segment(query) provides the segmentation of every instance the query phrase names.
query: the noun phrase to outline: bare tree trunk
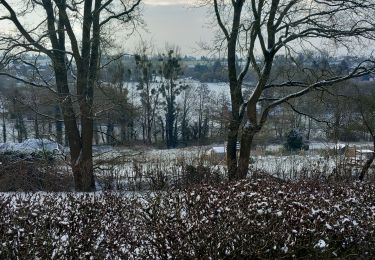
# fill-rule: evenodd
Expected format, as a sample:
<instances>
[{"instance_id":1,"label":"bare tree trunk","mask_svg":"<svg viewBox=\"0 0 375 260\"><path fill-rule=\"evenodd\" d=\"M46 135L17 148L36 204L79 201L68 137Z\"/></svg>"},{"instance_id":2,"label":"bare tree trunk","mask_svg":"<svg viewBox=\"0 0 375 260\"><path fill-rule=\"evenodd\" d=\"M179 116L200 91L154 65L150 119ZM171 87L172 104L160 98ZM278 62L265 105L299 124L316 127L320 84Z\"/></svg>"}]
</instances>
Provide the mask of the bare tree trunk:
<instances>
[{"instance_id":1,"label":"bare tree trunk","mask_svg":"<svg viewBox=\"0 0 375 260\"><path fill-rule=\"evenodd\" d=\"M113 145L114 143L114 137L113 139L114 131L114 126L113 122L109 121L112 119L108 118L107 126L106 137L106 143L110 145Z\"/></svg>"},{"instance_id":2,"label":"bare tree trunk","mask_svg":"<svg viewBox=\"0 0 375 260\"><path fill-rule=\"evenodd\" d=\"M161 128L161 134L162 142L165 142L165 133L166 131L164 126L164 122L162 118L160 117L159 116L159 120Z\"/></svg>"},{"instance_id":3,"label":"bare tree trunk","mask_svg":"<svg viewBox=\"0 0 375 260\"><path fill-rule=\"evenodd\" d=\"M38 115L39 114L35 113L34 124L35 138L38 139L40 138L39 130L39 126Z\"/></svg>"},{"instance_id":4,"label":"bare tree trunk","mask_svg":"<svg viewBox=\"0 0 375 260\"><path fill-rule=\"evenodd\" d=\"M369 169L375 158L375 154L373 154L366 162L362 169L360 174L359 176L359 180L362 181L364 180L365 176L367 173Z\"/></svg>"},{"instance_id":5,"label":"bare tree trunk","mask_svg":"<svg viewBox=\"0 0 375 260\"><path fill-rule=\"evenodd\" d=\"M236 150L238 135L239 123L235 121L231 121L229 124L229 127L227 139L227 149L226 147L227 153L227 159L228 175L230 180L234 180L236 179L237 171L237 150Z\"/></svg>"},{"instance_id":6,"label":"bare tree trunk","mask_svg":"<svg viewBox=\"0 0 375 260\"><path fill-rule=\"evenodd\" d=\"M97 124L97 121L94 121L94 128L93 126L94 132L94 136L95 144L98 145L100 144L100 140L99 131Z\"/></svg>"},{"instance_id":7,"label":"bare tree trunk","mask_svg":"<svg viewBox=\"0 0 375 260\"><path fill-rule=\"evenodd\" d=\"M105 136L103 131L102 126L103 125L99 124L100 134L101 140L104 145L106 142Z\"/></svg>"},{"instance_id":8,"label":"bare tree trunk","mask_svg":"<svg viewBox=\"0 0 375 260\"><path fill-rule=\"evenodd\" d=\"M16 121L17 121L16 125L17 131L17 138L19 143L20 143L24 140L28 138L27 131L24 120L20 112L18 112Z\"/></svg>"},{"instance_id":9,"label":"bare tree trunk","mask_svg":"<svg viewBox=\"0 0 375 260\"><path fill-rule=\"evenodd\" d=\"M237 174L237 178L240 179L246 178L246 177L248 173L250 160L250 153L253 140L255 134L256 133L249 129L244 129L244 130L241 137L241 143L239 159L238 166Z\"/></svg>"},{"instance_id":10,"label":"bare tree trunk","mask_svg":"<svg viewBox=\"0 0 375 260\"><path fill-rule=\"evenodd\" d=\"M307 140L310 141L310 138L312 126L312 120L309 116L308 121L308 129Z\"/></svg>"},{"instance_id":11,"label":"bare tree trunk","mask_svg":"<svg viewBox=\"0 0 375 260\"><path fill-rule=\"evenodd\" d=\"M153 132L154 139L154 143L157 144L158 140L157 134L157 130L155 128Z\"/></svg>"},{"instance_id":12,"label":"bare tree trunk","mask_svg":"<svg viewBox=\"0 0 375 260\"><path fill-rule=\"evenodd\" d=\"M147 132L147 144L150 145L152 144L152 126L151 122L148 123Z\"/></svg>"},{"instance_id":13,"label":"bare tree trunk","mask_svg":"<svg viewBox=\"0 0 375 260\"><path fill-rule=\"evenodd\" d=\"M143 143L146 143L146 127L144 122L142 122L142 139Z\"/></svg>"},{"instance_id":14,"label":"bare tree trunk","mask_svg":"<svg viewBox=\"0 0 375 260\"><path fill-rule=\"evenodd\" d=\"M368 159L363 167L359 176L359 180L362 181L363 181L371 165L375 159L375 136L371 137L373 138L373 147L374 151L369 159Z\"/></svg>"},{"instance_id":15,"label":"bare tree trunk","mask_svg":"<svg viewBox=\"0 0 375 260\"><path fill-rule=\"evenodd\" d=\"M5 144L7 140L6 127L6 123L4 111L3 110L2 119L2 128L3 132L2 130L3 137L3 141Z\"/></svg>"},{"instance_id":16,"label":"bare tree trunk","mask_svg":"<svg viewBox=\"0 0 375 260\"><path fill-rule=\"evenodd\" d=\"M122 119L120 127L121 144L125 144L127 140L127 129L126 125L123 121Z\"/></svg>"},{"instance_id":17,"label":"bare tree trunk","mask_svg":"<svg viewBox=\"0 0 375 260\"><path fill-rule=\"evenodd\" d=\"M229 179L236 179L237 171L237 154L236 150L238 134L240 125L242 119L240 113L240 108L243 103L242 91L241 87L242 83L238 80L237 76L238 76L236 59L237 39L239 31L242 8L243 8L244 1L240 1L234 4L234 8L232 28L230 35L227 35L227 45L228 51L227 55L228 71L228 76L230 89L231 99L231 106L232 108L227 140L227 161L228 173Z\"/></svg>"},{"instance_id":18,"label":"bare tree trunk","mask_svg":"<svg viewBox=\"0 0 375 260\"><path fill-rule=\"evenodd\" d=\"M56 139L57 143L62 144L63 144L63 122L61 120L61 113L59 105L55 105L55 115L56 121L55 125L56 129Z\"/></svg>"}]
</instances>

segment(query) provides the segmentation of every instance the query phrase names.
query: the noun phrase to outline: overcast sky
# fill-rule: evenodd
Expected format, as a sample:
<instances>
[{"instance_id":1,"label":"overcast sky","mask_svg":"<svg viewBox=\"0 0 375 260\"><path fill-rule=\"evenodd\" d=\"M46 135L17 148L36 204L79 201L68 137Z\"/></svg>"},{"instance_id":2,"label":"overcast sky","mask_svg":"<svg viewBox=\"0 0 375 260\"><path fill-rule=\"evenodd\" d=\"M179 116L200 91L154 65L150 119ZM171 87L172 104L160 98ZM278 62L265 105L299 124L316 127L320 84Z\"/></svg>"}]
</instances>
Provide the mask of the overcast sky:
<instances>
[{"instance_id":1,"label":"overcast sky","mask_svg":"<svg viewBox=\"0 0 375 260\"><path fill-rule=\"evenodd\" d=\"M167 44L180 46L181 54L185 55L200 56L206 54L200 50L198 42L204 42L208 43L212 42L213 34L213 29L208 26L209 20L207 16L207 8L199 8L193 4L200 0L142 0L141 4L143 20L145 21L147 32L139 28L137 33L130 37L126 36L119 30L117 36L123 50L133 54L142 39L147 42L152 42L155 46L156 51L165 51L166 42ZM26 15L22 22L29 25L38 24L40 21L38 13L34 12ZM14 27L3 21L0 26L6 29L11 29ZM21 4L23 0L14 0ZM0 14L5 11L0 8ZM46 14L43 12L41 17Z\"/></svg>"},{"instance_id":2,"label":"overcast sky","mask_svg":"<svg viewBox=\"0 0 375 260\"><path fill-rule=\"evenodd\" d=\"M148 32L141 32L143 40L155 44L157 50L164 50L166 43L180 46L182 54L198 56L203 54L198 45L199 42L205 42L209 43L213 37L213 29L209 27L209 20L207 16L207 9L194 7L189 0L145 0L144 3L143 18L146 23ZM140 38L139 36L134 36L129 43L130 49L136 48Z\"/></svg>"}]
</instances>

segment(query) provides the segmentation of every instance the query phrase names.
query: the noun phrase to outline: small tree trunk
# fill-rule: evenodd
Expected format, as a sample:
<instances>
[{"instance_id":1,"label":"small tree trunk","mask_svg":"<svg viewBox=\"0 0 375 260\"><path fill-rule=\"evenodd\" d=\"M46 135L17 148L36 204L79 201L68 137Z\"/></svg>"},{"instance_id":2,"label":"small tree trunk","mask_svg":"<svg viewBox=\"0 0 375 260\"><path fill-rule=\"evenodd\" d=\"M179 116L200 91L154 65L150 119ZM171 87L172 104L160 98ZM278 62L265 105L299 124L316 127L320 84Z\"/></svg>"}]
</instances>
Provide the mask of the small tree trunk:
<instances>
[{"instance_id":1,"label":"small tree trunk","mask_svg":"<svg viewBox=\"0 0 375 260\"><path fill-rule=\"evenodd\" d=\"M253 140L255 133L255 132L249 129L244 129L244 131L241 138L241 143L239 159L237 172L237 176L235 176L239 179L243 179L247 177L249 168L250 158L250 153Z\"/></svg>"},{"instance_id":2,"label":"small tree trunk","mask_svg":"<svg viewBox=\"0 0 375 260\"><path fill-rule=\"evenodd\" d=\"M227 160L228 174L229 180L234 180L236 179L237 171L237 153L236 149L237 143L239 124L239 123L235 121L231 121L229 125L229 129L227 139L227 156L226 154Z\"/></svg>"},{"instance_id":3,"label":"small tree trunk","mask_svg":"<svg viewBox=\"0 0 375 260\"><path fill-rule=\"evenodd\" d=\"M107 123L106 140L107 144L112 145L114 144L114 140L113 136L114 132L114 124L110 121L107 122Z\"/></svg>"},{"instance_id":4,"label":"small tree trunk","mask_svg":"<svg viewBox=\"0 0 375 260\"><path fill-rule=\"evenodd\" d=\"M38 139L39 139L40 136L39 131L39 125L38 116L39 115L35 114L34 124L35 138Z\"/></svg>"},{"instance_id":5,"label":"small tree trunk","mask_svg":"<svg viewBox=\"0 0 375 260\"><path fill-rule=\"evenodd\" d=\"M99 126L100 136L102 144L105 144L106 143L106 139L103 131L102 126L100 123Z\"/></svg>"},{"instance_id":6,"label":"small tree trunk","mask_svg":"<svg viewBox=\"0 0 375 260\"><path fill-rule=\"evenodd\" d=\"M56 139L57 143L62 144L63 144L63 122L61 120L61 113L59 105L56 105L55 108L55 115L56 119L57 119L55 123L56 131Z\"/></svg>"},{"instance_id":7,"label":"small tree trunk","mask_svg":"<svg viewBox=\"0 0 375 260\"><path fill-rule=\"evenodd\" d=\"M73 175L74 179L75 191L80 192L88 192L95 191L95 182L93 172L93 165L92 156L86 152L86 154L83 148L78 158L72 158L72 163Z\"/></svg>"},{"instance_id":8,"label":"small tree trunk","mask_svg":"<svg viewBox=\"0 0 375 260\"><path fill-rule=\"evenodd\" d=\"M3 120L2 124L3 123L2 127L3 129L3 142L6 143L7 139L6 128L6 124L4 112L3 113L2 120Z\"/></svg>"},{"instance_id":9,"label":"small tree trunk","mask_svg":"<svg viewBox=\"0 0 375 260\"><path fill-rule=\"evenodd\" d=\"M66 128L64 128L64 144L67 148L69 145L69 139L68 134L66 130Z\"/></svg>"},{"instance_id":10,"label":"small tree trunk","mask_svg":"<svg viewBox=\"0 0 375 260\"><path fill-rule=\"evenodd\" d=\"M82 125L82 133L81 137L82 141L82 145L80 153L78 160L77 168L80 169L78 173L76 169L76 174L79 174L78 181L78 187L76 184L76 191L83 191L88 192L95 191L95 184L93 166L93 154L92 150L93 134L93 123L92 114L84 109L82 110L85 114L81 117Z\"/></svg>"},{"instance_id":11,"label":"small tree trunk","mask_svg":"<svg viewBox=\"0 0 375 260\"><path fill-rule=\"evenodd\" d=\"M364 180L365 176L367 173L369 169L375 158L375 154L373 154L366 162L362 169L360 174L359 176L359 180L362 181Z\"/></svg>"},{"instance_id":12,"label":"small tree trunk","mask_svg":"<svg viewBox=\"0 0 375 260\"><path fill-rule=\"evenodd\" d=\"M146 128L144 122L142 124L142 139L143 143L146 143Z\"/></svg>"},{"instance_id":13,"label":"small tree trunk","mask_svg":"<svg viewBox=\"0 0 375 260\"><path fill-rule=\"evenodd\" d=\"M158 143L157 132L155 128L153 132L154 138L154 143L157 144Z\"/></svg>"},{"instance_id":14,"label":"small tree trunk","mask_svg":"<svg viewBox=\"0 0 375 260\"><path fill-rule=\"evenodd\" d=\"M127 140L127 129L126 124L122 121L120 126L120 130L121 134L120 133L121 139L121 144L125 144Z\"/></svg>"},{"instance_id":15,"label":"small tree trunk","mask_svg":"<svg viewBox=\"0 0 375 260\"><path fill-rule=\"evenodd\" d=\"M161 135L162 141L164 144L165 140L165 133L166 131L164 126L164 122L162 118L161 117L159 118L161 129Z\"/></svg>"},{"instance_id":16,"label":"small tree trunk","mask_svg":"<svg viewBox=\"0 0 375 260\"><path fill-rule=\"evenodd\" d=\"M99 131L97 124L97 123L98 122L94 121L94 136L95 144L98 145L100 144L100 140Z\"/></svg>"},{"instance_id":17,"label":"small tree trunk","mask_svg":"<svg viewBox=\"0 0 375 260\"><path fill-rule=\"evenodd\" d=\"M149 122L147 129L147 144L150 145L152 144L152 126Z\"/></svg>"},{"instance_id":18,"label":"small tree trunk","mask_svg":"<svg viewBox=\"0 0 375 260\"><path fill-rule=\"evenodd\" d=\"M373 136L374 143L373 146L374 151L369 159L368 159L363 167L359 176L359 180L362 181L364 180L365 176L367 173L371 165L375 159L375 136Z\"/></svg>"}]
</instances>

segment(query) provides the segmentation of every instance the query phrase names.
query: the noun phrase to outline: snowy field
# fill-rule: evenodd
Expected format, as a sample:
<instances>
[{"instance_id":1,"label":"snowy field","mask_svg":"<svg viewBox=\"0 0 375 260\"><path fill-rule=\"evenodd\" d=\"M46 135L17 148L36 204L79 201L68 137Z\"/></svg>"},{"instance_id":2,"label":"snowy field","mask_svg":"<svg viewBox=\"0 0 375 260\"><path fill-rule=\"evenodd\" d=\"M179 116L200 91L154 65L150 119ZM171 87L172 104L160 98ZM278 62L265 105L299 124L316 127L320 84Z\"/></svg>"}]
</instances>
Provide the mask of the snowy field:
<instances>
[{"instance_id":1,"label":"snowy field","mask_svg":"<svg viewBox=\"0 0 375 260\"><path fill-rule=\"evenodd\" d=\"M136 149L122 148L113 148L108 147L96 150L97 173L100 179L111 180L122 189L147 189L152 182L155 187L151 189L179 185L181 181L189 177L189 167L201 165L210 169L211 176L207 178L226 179L226 168L224 156L214 157L209 156L207 152L213 147L211 146L205 146L203 147L193 147L177 149L161 150L141 148ZM259 154L257 150L252 152L249 169L249 178L255 173L271 175L285 180L288 179L296 180L306 178L315 178L326 177L345 171L345 173L355 177L360 169L360 165L347 167L347 158L343 155L335 154L335 150L336 144L330 143L312 143L313 149L295 154L287 154L282 152L282 146L269 146L263 149L263 154ZM359 149L365 149L369 147L369 143L356 143L355 146ZM370 173L374 170L370 168Z\"/></svg>"},{"instance_id":2,"label":"snowy field","mask_svg":"<svg viewBox=\"0 0 375 260\"><path fill-rule=\"evenodd\" d=\"M306 168L326 167L322 170L331 171L336 165L338 157L332 155L335 149L341 148L345 145L359 149L372 149L372 143L344 143L338 144L332 143L314 142L310 144L309 151L287 155L283 149L283 145L270 145L261 147L264 154L260 155L255 151L251 151L251 168L254 170L260 170L268 173L277 172L285 173L287 172L300 171ZM192 164L202 162L203 158L207 159L207 152L213 147L219 148L220 151L225 149L221 143L216 145L202 146L197 146L185 148L169 149L154 149L143 147L129 148L105 146L94 146L93 149L95 159L100 162L111 161L125 163L123 164L137 162L141 163L154 162L172 163L181 162ZM68 154L68 150L55 142L45 139L28 139L22 143L17 143L9 142L0 144L0 152L4 152L11 151L25 153L40 152L45 151L55 153ZM216 164L225 164L224 160L216 160Z\"/></svg>"},{"instance_id":3,"label":"snowy field","mask_svg":"<svg viewBox=\"0 0 375 260\"><path fill-rule=\"evenodd\" d=\"M181 188L194 182L207 181L220 181L227 179L225 157L213 155L207 152L214 146L220 151L225 149L222 144L164 150L141 147L126 147L94 146L94 166L97 177L97 190L108 190L112 189L119 190L156 190L177 187ZM313 177L326 177L339 172L347 171L346 159L344 155L335 153L335 148L341 148L346 145L360 149L369 149L370 143L335 144L331 143L310 143L310 151L302 151L298 153L288 154L281 145L273 145L257 148L251 154L249 178L254 174L265 174L277 177L285 180L290 179L295 180ZM67 158L67 150L55 143L47 140L30 139L22 143L8 143L0 145L0 151L4 152L8 151L23 152L29 153L47 151L63 158ZM69 162L67 162L55 169L65 173L69 172ZM356 176L360 168L360 164L349 169L351 175ZM375 169L370 169L371 174Z\"/></svg>"}]
</instances>

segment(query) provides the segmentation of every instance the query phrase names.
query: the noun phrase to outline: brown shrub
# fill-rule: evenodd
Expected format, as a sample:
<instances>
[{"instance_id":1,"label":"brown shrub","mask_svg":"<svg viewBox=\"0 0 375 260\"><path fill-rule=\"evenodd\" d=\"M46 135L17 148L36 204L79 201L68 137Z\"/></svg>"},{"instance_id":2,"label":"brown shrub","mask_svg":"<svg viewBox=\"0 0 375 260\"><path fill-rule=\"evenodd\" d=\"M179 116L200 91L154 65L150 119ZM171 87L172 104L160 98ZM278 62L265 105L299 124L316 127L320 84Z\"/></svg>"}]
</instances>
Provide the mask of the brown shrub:
<instances>
[{"instance_id":1,"label":"brown shrub","mask_svg":"<svg viewBox=\"0 0 375 260\"><path fill-rule=\"evenodd\" d=\"M68 191L72 190L73 184L72 176L66 171L61 163L50 157L45 157L38 155L26 155L10 153L6 154L2 154L0 161L0 192L21 191Z\"/></svg>"}]
</instances>

